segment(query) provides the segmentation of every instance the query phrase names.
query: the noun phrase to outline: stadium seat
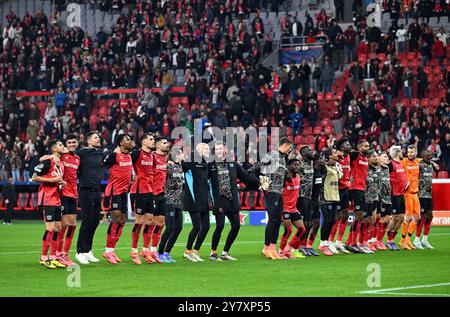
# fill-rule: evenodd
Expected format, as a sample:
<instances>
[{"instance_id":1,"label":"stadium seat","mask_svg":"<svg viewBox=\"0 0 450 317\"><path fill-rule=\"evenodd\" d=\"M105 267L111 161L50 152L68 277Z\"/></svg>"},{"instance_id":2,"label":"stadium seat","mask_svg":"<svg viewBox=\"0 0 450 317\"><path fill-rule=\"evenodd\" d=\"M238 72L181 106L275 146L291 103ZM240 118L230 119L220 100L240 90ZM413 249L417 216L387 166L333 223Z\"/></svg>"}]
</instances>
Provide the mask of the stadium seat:
<instances>
[{"instance_id":1,"label":"stadium seat","mask_svg":"<svg viewBox=\"0 0 450 317\"><path fill-rule=\"evenodd\" d=\"M423 98L421 101L421 106L424 107L430 107L430 99L428 98Z\"/></svg>"},{"instance_id":2,"label":"stadium seat","mask_svg":"<svg viewBox=\"0 0 450 317\"><path fill-rule=\"evenodd\" d=\"M401 103L404 107L408 107L410 104L410 100L406 98L403 98L401 102Z\"/></svg>"}]
</instances>

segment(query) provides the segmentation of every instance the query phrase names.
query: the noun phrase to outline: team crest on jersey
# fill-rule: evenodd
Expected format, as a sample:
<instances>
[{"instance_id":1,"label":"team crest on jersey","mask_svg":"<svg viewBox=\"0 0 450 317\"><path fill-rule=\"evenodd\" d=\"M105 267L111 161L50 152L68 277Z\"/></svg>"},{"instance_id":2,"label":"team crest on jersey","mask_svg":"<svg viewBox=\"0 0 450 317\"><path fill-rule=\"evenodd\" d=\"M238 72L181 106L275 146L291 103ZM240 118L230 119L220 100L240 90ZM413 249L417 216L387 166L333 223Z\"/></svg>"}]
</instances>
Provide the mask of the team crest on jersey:
<instances>
[{"instance_id":1,"label":"team crest on jersey","mask_svg":"<svg viewBox=\"0 0 450 317\"><path fill-rule=\"evenodd\" d=\"M139 208L135 211L137 211L137 213L141 213L142 211L143 210Z\"/></svg>"},{"instance_id":2,"label":"team crest on jersey","mask_svg":"<svg viewBox=\"0 0 450 317\"><path fill-rule=\"evenodd\" d=\"M51 219L52 221L52 216L51 215L47 215L46 218L46 219L50 221Z\"/></svg>"},{"instance_id":3,"label":"team crest on jersey","mask_svg":"<svg viewBox=\"0 0 450 317\"><path fill-rule=\"evenodd\" d=\"M61 211L64 211L65 207L64 209L64 206L61 206Z\"/></svg>"},{"instance_id":4,"label":"team crest on jersey","mask_svg":"<svg viewBox=\"0 0 450 317\"><path fill-rule=\"evenodd\" d=\"M234 167L234 164L232 163L230 163L230 167Z\"/></svg>"},{"instance_id":5,"label":"team crest on jersey","mask_svg":"<svg viewBox=\"0 0 450 317\"><path fill-rule=\"evenodd\" d=\"M113 203L112 206L113 208L117 208L118 206L118 204L117 203Z\"/></svg>"}]
</instances>

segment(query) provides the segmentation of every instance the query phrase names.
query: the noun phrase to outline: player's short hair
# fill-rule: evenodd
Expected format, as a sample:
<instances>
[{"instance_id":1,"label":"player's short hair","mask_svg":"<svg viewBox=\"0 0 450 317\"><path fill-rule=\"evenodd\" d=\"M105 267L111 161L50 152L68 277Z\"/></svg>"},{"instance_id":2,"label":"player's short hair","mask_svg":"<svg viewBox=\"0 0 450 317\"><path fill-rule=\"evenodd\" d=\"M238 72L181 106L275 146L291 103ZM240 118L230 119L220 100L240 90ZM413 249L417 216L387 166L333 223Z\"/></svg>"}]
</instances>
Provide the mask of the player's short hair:
<instances>
[{"instance_id":1,"label":"player's short hair","mask_svg":"<svg viewBox=\"0 0 450 317\"><path fill-rule=\"evenodd\" d=\"M429 153L430 153L432 152L426 149L425 149L421 151L421 156L422 158Z\"/></svg>"},{"instance_id":2,"label":"player's short hair","mask_svg":"<svg viewBox=\"0 0 450 317\"><path fill-rule=\"evenodd\" d=\"M119 134L116 138L116 145L119 146L120 146L121 142L127 137L131 139L133 139L127 134L126 134L122 133L124 134Z\"/></svg>"},{"instance_id":3,"label":"player's short hair","mask_svg":"<svg viewBox=\"0 0 450 317\"><path fill-rule=\"evenodd\" d=\"M214 146L221 145L225 147L226 145L227 144L223 141L216 141L214 145Z\"/></svg>"},{"instance_id":4,"label":"player's short hair","mask_svg":"<svg viewBox=\"0 0 450 317\"><path fill-rule=\"evenodd\" d=\"M397 157L398 153L402 151L402 148L400 146L394 145L389 149L389 154L392 159L396 157Z\"/></svg>"},{"instance_id":5,"label":"player's short hair","mask_svg":"<svg viewBox=\"0 0 450 317\"><path fill-rule=\"evenodd\" d=\"M69 134L66 139L66 141L70 140L74 140L74 139L78 141L78 137L74 134Z\"/></svg>"},{"instance_id":6,"label":"player's short hair","mask_svg":"<svg viewBox=\"0 0 450 317\"><path fill-rule=\"evenodd\" d=\"M332 153L333 149L331 148L324 148L321 153L321 155L322 159L326 161L327 160L328 160Z\"/></svg>"},{"instance_id":7,"label":"player's short hair","mask_svg":"<svg viewBox=\"0 0 450 317\"><path fill-rule=\"evenodd\" d=\"M291 144L293 143L292 140L287 137L282 137L280 140L280 141L279 145L281 146L285 144Z\"/></svg>"},{"instance_id":8,"label":"player's short hair","mask_svg":"<svg viewBox=\"0 0 450 317\"><path fill-rule=\"evenodd\" d=\"M309 149L311 148L307 145L303 145L300 149L300 155L303 156L304 151L308 149Z\"/></svg>"},{"instance_id":9,"label":"player's short hair","mask_svg":"<svg viewBox=\"0 0 450 317\"><path fill-rule=\"evenodd\" d=\"M367 143L369 142L365 139L362 139L357 142L357 147L359 148L363 143Z\"/></svg>"},{"instance_id":10,"label":"player's short hair","mask_svg":"<svg viewBox=\"0 0 450 317\"><path fill-rule=\"evenodd\" d=\"M347 137L343 137L340 139L335 143L336 149L340 150L342 146L345 142L349 142L348 138Z\"/></svg>"},{"instance_id":11,"label":"player's short hair","mask_svg":"<svg viewBox=\"0 0 450 317\"><path fill-rule=\"evenodd\" d=\"M168 138L163 136L157 136L159 137L155 137L155 144L159 143L159 142L164 140L168 141Z\"/></svg>"},{"instance_id":12,"label":"player's short hair","mask_svg":"<svg viewBox=\"0 0 450 317\"><path fill-rule=\"evenodd\" d=\"M98 135L100 138L100 135L98 131L91 131L87 133L86 136L86 140L92 139L90 138L94 135Z\"/></svg>"},{"instance_id":13,"label":"player's short hair","mask_svg":"<svg viewBox=\"0 0 450 317\"><path fill-rule=\"evenodd\" d=\"M417 147L414 145L412 144L408 146L407 149L410 150L411 149L416 151L417 153Z\"/></svg>"},{"instance_id":14,"label":"player's short hair","mask_svg":"<svg viewBox=\"0 0 450 317\"><path fill-rule=\"evenodd\" d=\"M51 152L53 148L59 141L60 143L60 140L58 139L53 139L49 141L48 147Z\"/></svg>"},{"instance_id":15,"label":"player's short hair","mask_svg":"<svg viewBox=\"0 0 450 317\"><path fill-rule=\"evenodd\" d=\"M141 143L146 139L153 136L153 134L149 133L145 133L141 136L140 141Z\"/></svg>"},{"instance_id":16,"label":"player's short hair","mask_svg":"<svg viewBox=\"0 0 450 317\"><path fill-rule=\"evenodd\" d=\"M377 152L373 149L371 150L367 153L368 157L370 157L377 154Z\"/></svg>"},{"instance_id":17,"label":"player's short hair","mask_svg":"<svg viewBox=\"0 0 450 317\"><path fill-rule=\"evenodd\" d=\"M289 165L290 165L295 162L299 162L300 163L299 159L295 158L291 159L289 159L287 163Z\"/></svg>"}]
</instances>

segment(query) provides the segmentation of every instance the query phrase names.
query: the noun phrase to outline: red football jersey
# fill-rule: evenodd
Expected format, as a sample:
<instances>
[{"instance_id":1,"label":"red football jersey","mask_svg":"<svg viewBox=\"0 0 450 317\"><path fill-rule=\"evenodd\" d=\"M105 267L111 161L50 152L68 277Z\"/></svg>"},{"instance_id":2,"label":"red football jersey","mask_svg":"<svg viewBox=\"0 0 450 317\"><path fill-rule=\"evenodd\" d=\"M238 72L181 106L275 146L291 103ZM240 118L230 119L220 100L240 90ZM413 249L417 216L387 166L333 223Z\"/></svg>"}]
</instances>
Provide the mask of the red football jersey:
<instances>
[{"instance_id":1,"label":"red football jersey","mask_svg":"<svg viewBox=\"0 0 450 317\"><path fill-rule=\"evenodd\" d=\"M136 179L131 188L130 193L152 193L153 191L152 182L153 184L153 157L152 152L148 153L142 150L137 150L139 151L134 151L131 155L133 162L133 168L136 175Z\"/></svg>"},{"instance_id":2,"label":"red football jersey","mask_svg":"<svg viewBox=\"0 0 450 317\"><path fill-rule=\"evenodd\" d=\"M351 171L350 176L351 174L350 183L350 190L356 190L365 191L366 187L366 182L368 171L369 164L368 163L368 158L364 157L360 154L359 153L355 160L351 163Z\"/></svg>"},{"instance_id":3,"label":"red football jersey","mask_svg":"<svg viewBox=\"0 0 450 317\"><path fill-rule=\"evenodd\" d=\"M297 200L299 196L300 184L300 177L298 174L296 177L285 181L285 184L282 192L283 196L283 211L293 213L298 211L296 206L297 204Z\"/></svg>"},{"instance_id":4,"label":"red football jersey","mask_svg":"<svg viewBox=\"0 0 450 317\"><path fill-rule=\"evenodd\" d=\"M160 193L164 192L166 179L167 163L167 155L161 155L154 152L153 155L154 159L153 168L153 194L156 195L160 194Z\"/></svg>"},{"instance_id":5,"label":"red football jersey","mask_svg":"<svg viewBox=\"0 0 450 317\"><path fill-rule=\"evenodd\" d=\"M41 182L38 191L38 205L47 206L61 206L61 202L60 195L61 197L61 192L57 183ZM52 178L64 175L64 168L63 164L59 163L57 167L53 159L49 159L44 161L40 164L34 169L37 175L46 178Z\"/></svg>"},{"instance_id":6,"label":"red football jersey","mask_svg":"<svg viewBox=\"0 0 450 317\"><path fill-rule=\"evenodd\" d=\"M339 179L339 189L348 189L350 186L351 167L350 164L350 155L348 155L337 162L341 165L343 174L342 178Z\"/></svg>"},{"instance_id":7,"label":"red football jersey","mask_svg":"<svg viewBox=\"0 0 450 317\"><path fill-rule=\"evenodd\" d=\"M132 160L130 154L113 153L106 156L104 160L104 164L110 167L109 173L110 173L108 182L107 186L105 190L105 196L118 195L128 192L131 183L132 165Z\"/></svg>"},{"instance_id":8,"label":"red football jersey","mask_svg":"<svg viewBox=\"0 0 450 317\"><path fill-rule=\"evenodd\" d=\"M61 162L63 163L64 169L64 174L63 179L68 184L62 188L61 195L67 197L78 198L77 183L77 173L80 163L80 158L76 154L72 154L68 153L69 154L63 154L61 158Z\"/></svg>"},{"instance_id":9,"label":"red football jersey","mask_svg":"<svg viewBox=\"0 0 450 317\"><path fill-rule=\"evenodd\" d=\"M392 161L392 168L390 174L390 179L392 191L392 195L395 196L400 196L404 194L405 192L406 184L407 186L408 181L403 164L401 162L397 162L393 160Z\"/></svg>"}]
</instances>

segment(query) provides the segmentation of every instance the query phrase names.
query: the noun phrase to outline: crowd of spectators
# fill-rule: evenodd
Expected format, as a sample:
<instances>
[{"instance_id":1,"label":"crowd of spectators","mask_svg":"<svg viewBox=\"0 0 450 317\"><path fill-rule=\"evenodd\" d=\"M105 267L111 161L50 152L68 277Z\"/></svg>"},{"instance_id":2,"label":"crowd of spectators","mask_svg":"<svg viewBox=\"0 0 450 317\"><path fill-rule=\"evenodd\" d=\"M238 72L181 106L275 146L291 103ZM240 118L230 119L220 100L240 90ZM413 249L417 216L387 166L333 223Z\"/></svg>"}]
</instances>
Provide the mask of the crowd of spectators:
<instances>
[{"instance_id":1,"label":"crowd of spectators","mask_svg":"<svg viewBox=\"0 0 450 317\"><path fill-rule=\"evenodd\" d=\"M114 137L123 132L139 137L145 131L168 136L175 126L183 125L192 130L194 118L221 128L228 126L280 127L283 135L302 136L306 125L314 130L324 119L320 110L326 107L338 110L332 115L334 132L328 135L324 129L314 138L316 150L330 145L343 134L349 136L353 143L365 137L380 151L393 143L405 145L415 143L420 149L429 148L445 169L449 169L450 132L449 127L450 75L446 67L447 35L443 29L435 34L425 21L414 18L408 26L398 25L395 18L388 33L383 35L379 28L368 28L364 19L356 19L355 25L344 30L323 11L313 17L308 14L305 25L293 17L287 15L280 26L285 35L303 35L311 37L326 36L323 60L303 60L301 64L280 65L272 70L258 63L264 55L272 51L272 40L264 29L263 16L256 5L259 1L232 0L138 1L127 2L128 14L122 14L110 35L100 30L95 37L78 28L66 30L59 25L57 9L51 18L41 12L18 19L14 13L9 14L5 22L0 43L0 179L5 180L9 174L16 180L27 181L38 159L45 151L48 140L55 137L63 138L69 133L78 134L82 143L84 133L95 127L102 134L104 150L111 149ZM123 95L92 127L90 117L95 98L89 91L93 88L139 88L135 103ZM179 103L172 110L168 87L179 84L176 74L182 74L188 106ZM437 82L444 95L430 90L426 70L434 58L438 60L442 75ZM15 96L20 91L51 90L42 117L35 99ZM418 67L404 62L397 53L417 52L421 54ZM342 87L341 96L323 105L319 96L329 92L336 93ZM421 97L442 99L435 108L421 106ZM102 1L111 5L101 9L121 11L113 5L122 1ZM337 82L347 71L351 78L341 87ZM417 102L409 108L402 104L403 99ZM362 63L358 58L362 56L367 58ZM250 12L256 16L249 21ZM149 88L161 88L156 92Z\"/></svg>"}]
</instances>

